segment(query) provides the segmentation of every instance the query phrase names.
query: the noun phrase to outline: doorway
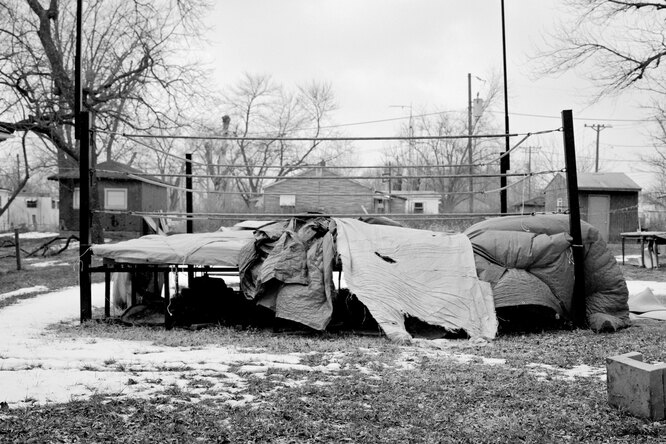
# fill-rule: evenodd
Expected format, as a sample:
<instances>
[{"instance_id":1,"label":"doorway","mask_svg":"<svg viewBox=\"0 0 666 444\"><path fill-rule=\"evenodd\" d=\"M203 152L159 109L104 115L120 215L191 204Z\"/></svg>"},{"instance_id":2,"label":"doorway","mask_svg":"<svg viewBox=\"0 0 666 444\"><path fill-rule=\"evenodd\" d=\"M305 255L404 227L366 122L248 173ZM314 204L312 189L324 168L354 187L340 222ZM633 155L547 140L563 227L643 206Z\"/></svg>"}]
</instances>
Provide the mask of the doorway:
<instances>
[{"instance_id":1,"label":"doorway","mask_svg":"<svg viewBox=\"0 0 666 444\"><path fill-rule=\"evenodd\" d=\"M609 238L610 201L610 195L588 195L588 222L599 230L601 237L607 242Z\"/></svg>"}]
</instances>

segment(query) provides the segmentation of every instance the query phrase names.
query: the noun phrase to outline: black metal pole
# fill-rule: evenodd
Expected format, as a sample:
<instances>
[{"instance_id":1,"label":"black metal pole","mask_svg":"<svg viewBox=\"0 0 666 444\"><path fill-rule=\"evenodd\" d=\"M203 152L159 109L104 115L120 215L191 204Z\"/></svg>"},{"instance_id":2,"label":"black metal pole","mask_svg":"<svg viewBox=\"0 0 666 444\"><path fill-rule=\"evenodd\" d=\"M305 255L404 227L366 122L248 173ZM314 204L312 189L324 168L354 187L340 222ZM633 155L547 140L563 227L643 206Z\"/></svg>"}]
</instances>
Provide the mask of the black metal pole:
<instances>
[{"instance_id":1,"label":"black metal pole","mask_svg":"<svg viewBox=\"0 0 666 444\"><path fill-rule=\"evenodd\" d=\"M186 233L193 233L193 220L192 216L193 210L193 196L192 189L193 185L192 178L192 154L188 152L185 156L186 160L185 166L186 180L186 214L187 212L186 229ZM191 265L187 267L188 284L191 288L193 281L194 269Z\"/></svg>"},{"instance_id":2,"label":"black metal pole","mask_svg":"<svg viewBox=\"0 0 666 444\"><path fill-rule=\"evenodd\" d=\"M75 118L82 111L82 83L81 79L82 55L82 13L83 5L82 7L83 0L77 0L77 10L76 17L77 15L76 28L76 41L75 64L75 95L74 110ZM75 138L79 139L80 135Z\"/></svg>"},{"instance_id":3,"label":"black metal pole","mask_svg":"<svg viewBox=\"0 0 666 444\"><path fill-rule=\"evenodd\" d=\"M192 153L185 154L186 161L185 165L186 183L186 212L188 215L186 225L186 233L193 233L193 221L191 215L193 212L193 204L192 181Z\"/></svg>"},{"instance_id":4,"label":"black metal pole","mask_svg":"<svg viewBox=\"0 0 666 444\"><path fill-rule=\"evenodd\" d=\"M82 26L82 0L77 0L75 72L75 99L74 103L75 123L75 137L79 142L79 212L80 274L79 278L80 286L80 320L83 322L92 318L91 284L89 271L91 262L90 247L90 123L90 113L82 111Z\"/></svg>"},{"instance_id":5,"label":"black metal pole","mask_svg":"<svg viewBox=\"0 0 666 444\"><path fill-rule=\"evenodd\" d=\"M574 133L572 111L570 110L562 110L562 121L566 168L570 229L570 234L572 237L572 249L574 265L574 292L572 300L572 319L576 326L584 326L586 322L584 262L584 248L582 240L576 166Z\"/></svg>"},{"instance_id":6,"label":"black metal pole","mask_svg":"<svg viewBox=\"0 0 666 444\"><path fill-rule=\"evenodd\" d=\"M506 36L505 27L504 0L501 0L501 12L502 34L503 73L504 91L505 134L508 134L505 138L505 153L510 150L509 124L508 103L507 69L506 52ZM501 159L500 168L501 177L500 178L500 212L503 214L507 213L507 178L504 174L510 169L510 155L508 154Z\"/></svg>"},{"instance_id":7,"label":"black metal pole","mask_svg":"<svg viewBox=\"0 0 666 444\"><path fill-rule=\"evenodd\" d=\"M91 284L89 270L91 262L90 245L90 121L88 112L81 112L77 115L76 122L77 126L81 135L79 142L79 175L80 179L79 208L79 227L80 257L80 288L81 322L91 319L92 315L91 290Z\"/></svg>"}]
</instances>

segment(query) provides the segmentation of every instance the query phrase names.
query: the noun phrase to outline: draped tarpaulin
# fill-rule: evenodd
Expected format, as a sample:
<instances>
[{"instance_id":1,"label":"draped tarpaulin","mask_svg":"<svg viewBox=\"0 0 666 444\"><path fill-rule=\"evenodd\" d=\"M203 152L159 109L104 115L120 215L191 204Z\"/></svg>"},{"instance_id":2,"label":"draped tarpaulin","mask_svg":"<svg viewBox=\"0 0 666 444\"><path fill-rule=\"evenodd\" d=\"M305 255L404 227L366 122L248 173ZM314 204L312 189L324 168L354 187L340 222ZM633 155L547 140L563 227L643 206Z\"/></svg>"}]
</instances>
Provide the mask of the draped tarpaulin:
<instances>
[{"instance_id":1,"label":"draped tarpaulin","mask_svg":"<svg viewBox=\"0 0 666 444\"><path fill-rule=\"evenodd\" d=\"M345 280L350 290L367 308L390 339L402 341L412 339L404 325L405 316L415 317L429 324L453 330L464 330L472 337L495 338L498 325L490 286L477 278L472 246L468 238L462 234L453 234L381 225L372 225L352 219L334 219L337 226L337 249L341 259Z\"/></svg>"}]
</instances>

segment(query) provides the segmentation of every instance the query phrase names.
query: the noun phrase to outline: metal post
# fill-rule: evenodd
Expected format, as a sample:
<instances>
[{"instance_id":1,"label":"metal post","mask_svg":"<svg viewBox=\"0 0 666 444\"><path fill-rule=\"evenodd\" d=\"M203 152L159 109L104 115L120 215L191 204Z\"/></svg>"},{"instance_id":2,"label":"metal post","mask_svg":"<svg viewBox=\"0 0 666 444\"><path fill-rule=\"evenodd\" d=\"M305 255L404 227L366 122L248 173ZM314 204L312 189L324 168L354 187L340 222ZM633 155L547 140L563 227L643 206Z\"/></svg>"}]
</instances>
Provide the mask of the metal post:
<instances>
[{"instance_id":1,"label":"metal post","mask_svg":"<svg viewBox=\"0 0 666 444\"><path fill-rule=\"evenodd\" d=\"M17 271L21 271L21 263L20 246L19 231L18 229L14 229L14 237L15 249L16 257Z\"/></svg>"},{"instance_id":2,"label":"metal post","mask_svg":"<svg viewBox=\"0 0 666 444\"><path fill-rule=\"evenodd\" d=\"M91 262L90 245L90 131L90 114L87 112L80 112L76 120L82 137L79 140L79 166L80 188L79 217L80 265L80 297L81 323L92 318L91 287L90 275L89 270Z\"/></svg>"},{"instance_id":3,"label":"metal post","mask_svg":"<svg viewBox=\"0 0 666 444\"><path fill-rule=\"evenodd\" d=\"M570 227L570 234L572 237L572 249L574 265L574 291L572 301L572 319L576 326L584 326L586 322L584 261L584 247L582 243L577 176L576 164L573 119L571 110L562 110L562 121L566 168Z\"/></svg>"},{"instance_id":4,"label":"metal post","mask_svg":"<svg viewBox=\"0 0 666 444\"><path fill-rule=\"evenodd\" d=\"M185 156L186 160L185 166L186 180L186 214L187 212L186 229L186 233L193 233L193 221L192 217L193 209L193 196L192 189L193 185L192 180L192 154L188 152ZM194 271L193 267L188 266L187 270L188 280L188 285L192 286Z\"/></svg>"},{"instance_id":5,"label":"metal post","mask_svg":"<svg viewBox=\"0 0 666 444\"><path fill-rule=\"evenodd\" d=\"M74 103L75 125L75 136L79 143L79 180L80 184L79 203L79 211L80 273L79 277L80 289L80 317L81 323L92 318L91 288L90 275L89 271L91 260L89 249L90 243L90 210L89 206L90 194L90 114L82 111L82 78L81 74L82 68L82 18L83 0L77 0L76 42L75 67L75 99Z\"/></svg>"},{"instance_id":6,"label":"metal post","mask_svg":"<svg viewBox=\"0 0 666 444\"><path fill-rule=\"evenodd\" d=\"M501 0L501 7L502 41L503 66L504 96L505 130L505 134L508 134L505 138L505 153L510 150L509 124L508 103L507 71L506 52L506 40L504 12L504 0ZM508 170L510 170L510 155L508 154L500 160L500 189L500 211L503 215L507 213L507 178L505 175Z\"/></svg>"},{"instance_id":7,"label":"metal post","mask_svg":"<svg viewBox=\"0 0 666 444\"><path fill-rule=\"evenodd\" d=\"M471 137L473 132L472 127L472 96L471 77L471 73L468 73L468 136L469 134L467 150L468 151L469 169L469 174L470 176L468 180L469 182L468 186L470 194L469 195L469 212L473 214L474 205L473 182L473 169L472 164L473 164L472 141Z\"/></svg>"},{"instance_id":8,"label":"metal post","mask_svg":"<svg viewBox=\"0 0 666 444\"><path fill-rule=\"evenodd\" d=\"M192 218L193 208L192 181L192 153L185 154L186 161L185 165L186 183L186 214L187 212L186 231L188 233L193 233L193 222Z\"/></svg>"}]
</instances>

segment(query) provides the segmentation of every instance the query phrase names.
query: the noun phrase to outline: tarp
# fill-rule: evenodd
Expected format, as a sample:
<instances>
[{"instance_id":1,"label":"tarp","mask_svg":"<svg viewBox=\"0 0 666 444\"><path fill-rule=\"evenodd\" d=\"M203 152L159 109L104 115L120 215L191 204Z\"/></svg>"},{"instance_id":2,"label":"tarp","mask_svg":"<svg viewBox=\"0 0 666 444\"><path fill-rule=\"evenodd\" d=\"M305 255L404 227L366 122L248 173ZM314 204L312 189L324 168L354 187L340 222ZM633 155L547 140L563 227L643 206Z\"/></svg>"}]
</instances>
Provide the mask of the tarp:
<instances>
[{"instance_id":1,"label":"tarp","mask_svg":"<svg viewBox=\"0 0 666 444\"><path fill-rule=\"evenodd\" d=\"M122 263L155 264L200 265L238 267L238 254L242 247L253 240L253 232L248 230L226 230L217 232L201 233L175 234L170 236L158 235L149 235L113 244L97 244L90 246L93 254L100 257L112 259Z\"/></svg>"},{"instance_id":2,"label":"tarp","mask_svg":"<svg viewBox=\"0 0 666 444\"><path fill-rule=\"evenodd\" d=\"M632 283L634 288L630 288L630 294L628 303L632 318L642 318L662 320L666 320L666 294L661 287L655 286L656 290L649 286L642 286L643 281L636 281ZM641 287L640 291L636 291L636 287Z\"/></svg>"},{"instance_id":3,"label":"tarp","mask_svg":"<svg viewBox=\"0 0 666 444\"><path fill-rule=\"evenodd\" d=\"M570 316L574 277L572 253L569 247L569 216L564 214L504 217L489 219L474 225L465 231L474 246L476 265L480 278L491 283L497 306L536 305L550 307L565 318ZM629 325L628 290L620 268L597 229L581 220L582 241L584 248L585 298L586 319L589 326L596 331L616 330Z\"/></svg>"},{"instance_id":4,"label":"tarp","mask_svg":"<svg viewBox=\"0 0 666 444\"><path fill-rule=\"evenodd\" d=\"M400 341L412 339L405 327L405 316L415 317L429 324L453 330L463 330L473 337L494 338L498 327L490 286L477 278L471 243L465 235L444 233L382 225L372 225L352 219L334 219L337 227L337 249L341 259L345 280L350 290L367 308L389 338Z\"/></svg>"},{"instance_id":5,"label":"tarp","mask_svg":"<svg viewBox=\"0 0 666 444\"><path fill-rule=\"evenodd\" d=\"M325 330L332 316L335 289L332 278L332 271L335 258L334 241L329 230L330 218L315 218L304 223L300 220L293 218L286 226L277 224L255 231L254 241L245 246L240 253L239 260L241 289L246 297L274 311L276 317L300 323L317 330Z\"/></svg>"}]
</instances>

